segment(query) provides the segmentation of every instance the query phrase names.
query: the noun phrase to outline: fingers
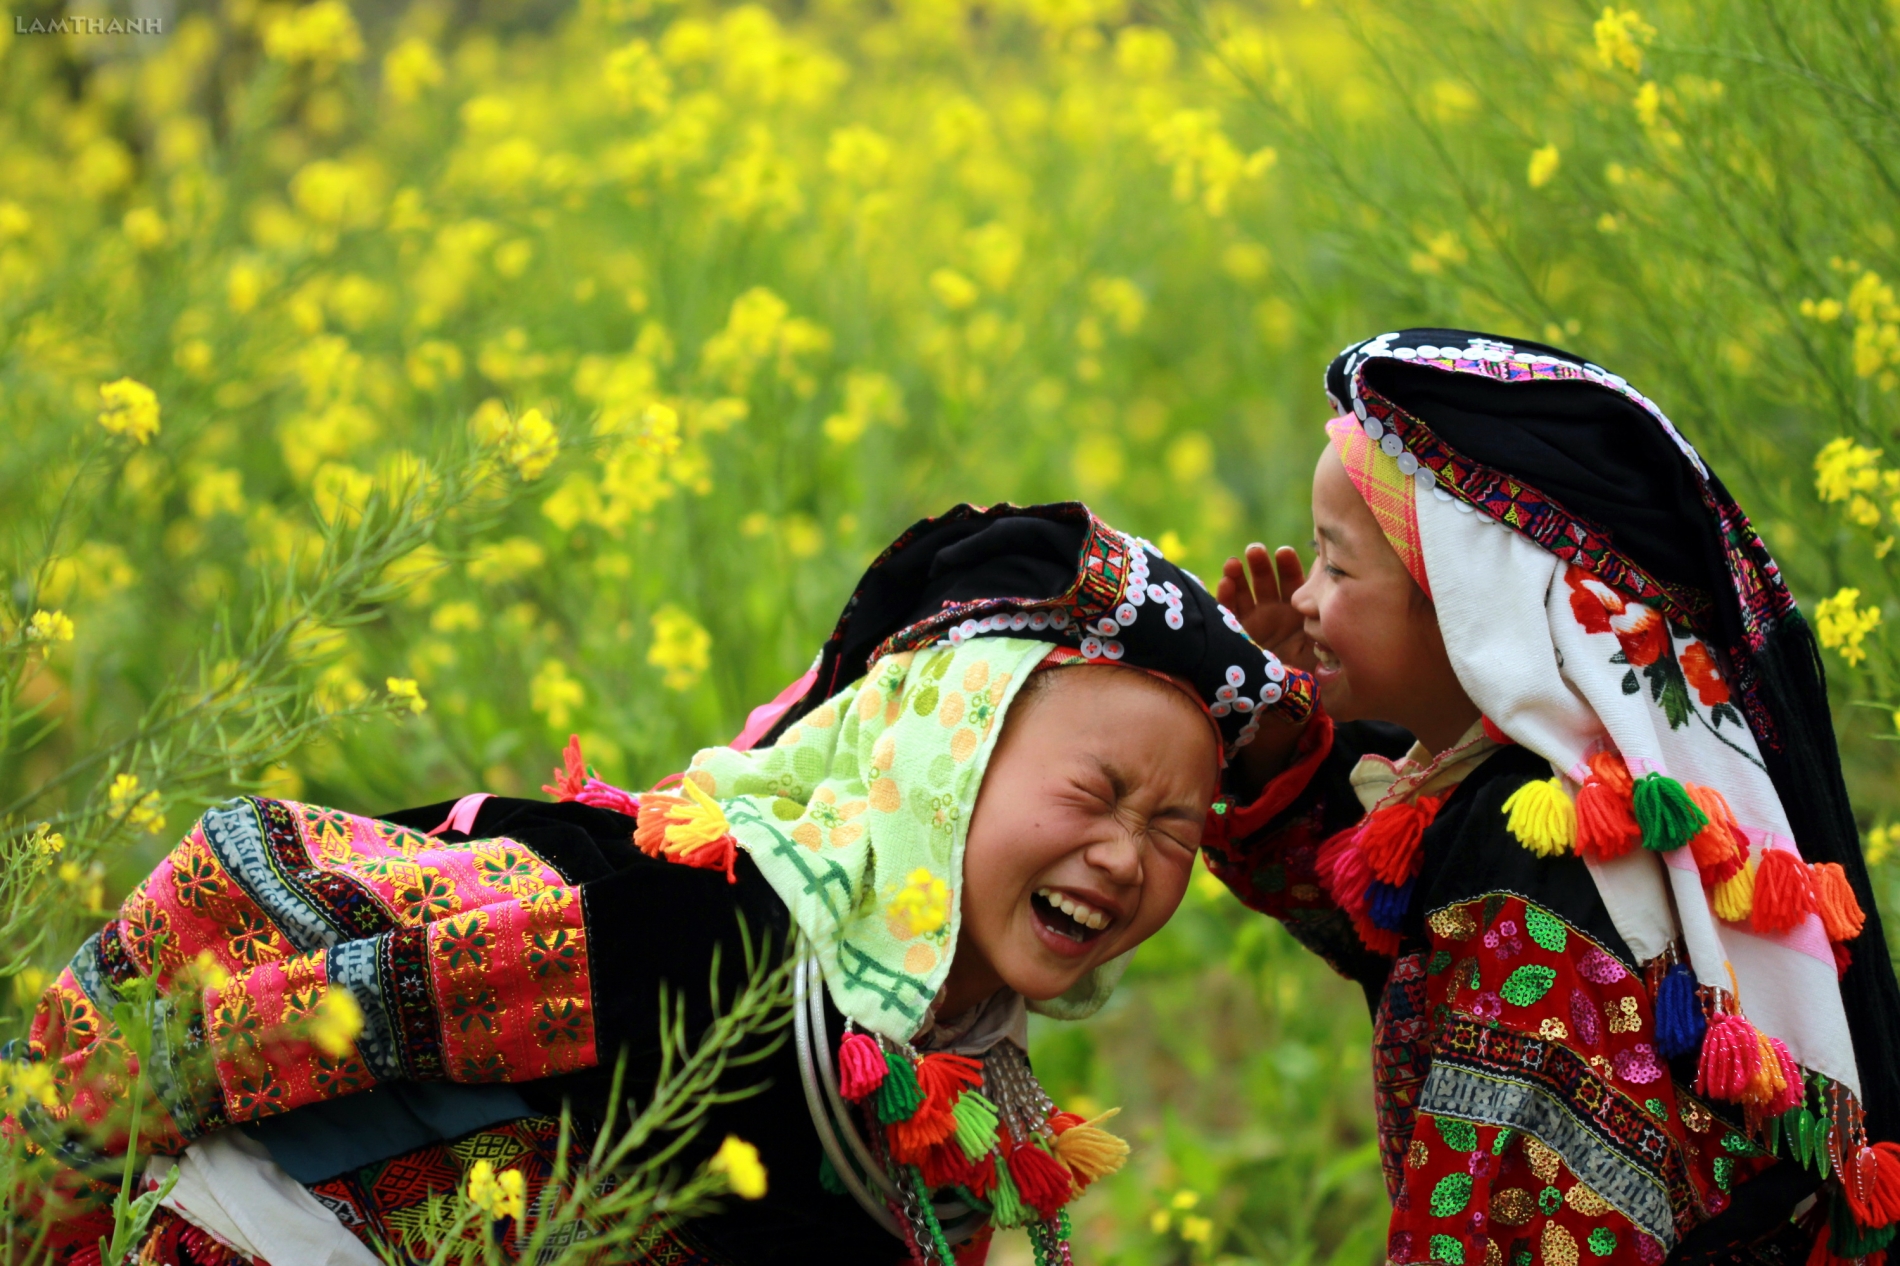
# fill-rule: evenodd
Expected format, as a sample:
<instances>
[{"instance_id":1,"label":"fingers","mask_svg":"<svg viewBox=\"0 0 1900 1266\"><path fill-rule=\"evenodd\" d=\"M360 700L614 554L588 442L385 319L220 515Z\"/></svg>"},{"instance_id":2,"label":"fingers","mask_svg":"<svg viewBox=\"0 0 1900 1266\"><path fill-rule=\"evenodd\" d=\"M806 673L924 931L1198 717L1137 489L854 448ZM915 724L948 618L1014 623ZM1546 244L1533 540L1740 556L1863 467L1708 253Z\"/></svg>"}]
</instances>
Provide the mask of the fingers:
<instances>
[{"instance_id":1,"label":"fingers","mask_svg":"<svg viewBox=\"0 0 1900 1266\"><path fill-rule=\"evenodd\" d=\"M1282 601L1290 601L1293 594L1304 582L1303 569L1298 552L1293 547L1284 545L1275 550L1274 561Z\"/></svg>"},{"instance_id":2,"label":"fingers","mask_svg":"<svg viewBox=\"0 0 1900 1266\"><path fill-rule=\"evenodd\" d=\"M1273 575L1270 556L1262 544L1256 542L1249 545L1245 552L1246 565L1250 583L1257 602L1270 603L1281 599Z\"/></svg>"},{"instance_id":3,"label":"fingers","mask_svg":"<svg viewBox=\"0 0 1900 1266\"><path fill-rule=\"evenodd\" d=\"M1221 575L1216 588L1216 600L1239 618L1244 618L1255 605L1255 600L1245 577L1240 559L1229 557L1223 566Z\"/></svg>"}]
</instances>

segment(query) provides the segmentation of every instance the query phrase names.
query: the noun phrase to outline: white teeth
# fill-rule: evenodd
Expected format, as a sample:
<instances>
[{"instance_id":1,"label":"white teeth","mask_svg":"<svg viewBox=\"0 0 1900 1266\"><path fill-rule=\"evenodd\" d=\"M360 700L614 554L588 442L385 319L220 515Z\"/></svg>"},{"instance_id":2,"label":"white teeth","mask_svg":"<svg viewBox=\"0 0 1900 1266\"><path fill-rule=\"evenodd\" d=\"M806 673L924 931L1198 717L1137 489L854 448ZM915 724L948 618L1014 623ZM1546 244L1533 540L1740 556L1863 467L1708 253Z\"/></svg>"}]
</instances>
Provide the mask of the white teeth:
<instances>
[{"instance_id":1,"label":"white teeth","mask_svg":"<svg viewBox=\"0 0 1900 1266\"><path fill-rule=\"evenodd\" d=\"M1329 669L1336 669L1339 665L1338 659L1328 648L1315 644L1313 648L1315 656L1320 665Z\"/></svg>"},{"instance_id":2,"label":"white teeth","mask_svg":"<svg viewBox=\"0 0 1900 1266\"><path fill-rule=\"evenodd\" d=\"M1093 930L1105 929L1113 920L1113 916L1055 890L1048 888L1037 889L1037 894L1080 924Z\"/></svg>"}]
</instances>

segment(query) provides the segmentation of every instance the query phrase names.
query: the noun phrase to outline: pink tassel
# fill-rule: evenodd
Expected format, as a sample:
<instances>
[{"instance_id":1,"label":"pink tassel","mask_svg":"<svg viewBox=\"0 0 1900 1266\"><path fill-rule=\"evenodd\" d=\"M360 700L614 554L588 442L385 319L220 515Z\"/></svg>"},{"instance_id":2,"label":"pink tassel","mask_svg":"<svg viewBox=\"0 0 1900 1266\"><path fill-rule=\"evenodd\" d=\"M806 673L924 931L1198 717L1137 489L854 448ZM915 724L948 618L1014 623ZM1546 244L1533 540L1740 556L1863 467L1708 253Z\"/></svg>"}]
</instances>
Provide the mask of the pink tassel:
<instances>
[{"instance_id":1,"label":"pink tassel","mask_svg":"<svg viewBox=\"0 0 1900 1266\"><path fill-rule=\"evenodd\" d=\"M1759 1035L1752 1025L1739 1014L1718 1015L1710 1025L1703 1042L1696 1082L1696 1091L1730 1102L1738 1102L1759 1071L1761 1057Z\"/></svg>"},{"instance_id":2,"label":"pink tassel","mask_svg":"<svg viewBox=\"0 0 1900 1266\"><path fill-rule=\"evenodd\" d=\"M865 1034L854 1031L846 1034L839 1047L840 1093L846 1099L854 1102L861 1101L881 1086L887 1071L886 1061L877 1042Z\"/></svg>"},{"instance_id":3,"label":"pink tassel","mask_svg":"<svg viewBox=\"0 0 1900 1266\"><path fill-rule=\"evenodd\" d=\"M1769 1037L1769 1045L1778 1062L1785 1085L1766 1105L1768 1115L1779 1115L1800 1105L1805 1099L1805 1088L1801 1069L1793 1059L1790 1051L1780 1039Z\"/></svg>"}]
</instances>

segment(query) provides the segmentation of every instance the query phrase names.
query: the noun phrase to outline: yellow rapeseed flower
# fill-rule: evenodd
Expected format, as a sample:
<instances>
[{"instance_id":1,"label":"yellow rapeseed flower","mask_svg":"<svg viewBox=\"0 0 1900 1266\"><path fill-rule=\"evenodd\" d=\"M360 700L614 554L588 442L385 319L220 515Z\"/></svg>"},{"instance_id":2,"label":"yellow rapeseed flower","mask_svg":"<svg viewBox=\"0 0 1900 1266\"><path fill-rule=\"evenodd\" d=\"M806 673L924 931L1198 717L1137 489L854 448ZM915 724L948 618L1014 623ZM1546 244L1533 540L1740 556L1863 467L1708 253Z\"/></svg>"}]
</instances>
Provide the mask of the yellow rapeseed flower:
<instances>
[{"instance_id":1,"label":"yellow rapeseed flower","mask_svg":"<svg viewBox=\"0 0 1900 1266\"><path fill-rule=\"evenodd\" d=\"M1529 161L1527 171L1527 181L1532 188L1540 188L1549 183L1556 173L1560 164L1560 154L1557 146L1553 143L1544 145L1533 152Z\"/></svg>"},{"instance_id":2,"label":"yellow rapeseed flower","mask_svg":"<svg viewBox=\"0 0 1900 1266\"><path fill-rule=\"evenodd\" d=\"M663 682L668 688L678 691L690 690L698 681L710 664L711 637L689 613L670 603L656 611L651 618L653 641L646 655L647 663L663 670Z\"/></svg>"},{"instance_id":3,"label":"yellow rapeseed flower","mask_svg":"<svg viewBox=\"0 0 1900 1266\"><path fill-rule=\"evenodd\" d=\"M136 207L126 213L122 220L122 229L127 239L140 250L151 250L164 244L169 236L169 228L160 214L151 207Z\"/></svg>"},{"instance_id":4,"label":"yellow rapeseed flower","mask_svg":"<svg viewBox=\"0 0 1900 1266\"><path fill-rule=\"evenodd\" d=\"M1203 1216L1189 1215L1181 1220L1180 1233L1183 1239L1190 1242L1205 1244L1211 1240L1213 1225L1211 1220Z\"/></svg>"},{"instance_id":5,"label":"yellow rapeseed flower","mask_svg":"<svg viewBox=\"0 0 1900 1266\"><path fill-rule=\"evenodd\" d=\"M1864 859L1869 866L1878 866L1891 855L1900 833L1893 825L1884 823L1869 830L1863 841ZM1900 730L1900 713L1895 713L1896 730Z\"/></svg>"},{"instance_id":6,"label":"yellow rapeseed flower","mask_svg":"<svg viewBox=\"0 0 1900 1266\"><path fill-rule=\"evenodd\" d=\"M551 728L561 732L568 728L575 709L584 704L586 693L583 684L569 675L568 667L559 659L549 658L539 666L529 683L530 705L534 711L545 715Z\"/></svg>"},{"instance_id":7,"label":"yellow rapeseed flower","mask_svg":"<svg viewBox=\"0 0 1900 1266\"><path fill-rule=\"evenodd\" d=\"M62 611L37 610L26 625L26 641L34 643L70 642L75 638L74 622Z\"/></svg>"},{"instance_id":8,"label":"yellow rapeseed flower","mask_svg":"<svg viewBox=\"0 0 1900 1266\"><path fill-rule=\"evenodd\" d=\"M1845 437L1836 437L1818 452L1813 463L1816 474L1816 491L1823 501L1831 503L1845 501L1855 494L1864 494L1876 491L1881 485L1879 462L1884 450L1871 449Z\"/></svg>"},{"instance_id":9,"label":"yellow rapeseed flower","mask_svg":"<svg viewBox=\"0 0 1900 1266\"><path fill-rule=\"evenodd\" d=\"M745 1200L757 1200L767 1193L767 1174L755 1146L733 1135L727 1135L709 1165L713 1170L725 1174L733 1192Z\"/></svg>"},{"instance_id":10,"label":"yellow rapeseed flower","mask_svg":"<svg viewBox=\"0 0 1900 1266\"><path fill-rule=\"evenodd\" d=\"M391 697L406 702L406 706L415 714L420 714L428 709L428 701L420 694L418 683L413 679L390 676L386 680L386 687Z\"/></svg>"},{"instance_id":11,"label":"yellow rapeseed flower","mask_svg":"<svg viewBox=\"0 0 1900 1266\"><path fill-rule=\"evenodd\" d=\"M901 940L927 935L942 928L948 920L950 909L950 890L947 884L926 868L919 867L910 872L903 887L892 897L885 911L886 921L893 936Z\"/></svg>"},{"instance_id":12,"label":"yellow rapeseed flower","mask_svg":"<svg viewBox=\"0 0 1900 1266\"><path fill-rule=\"evenodd\" d=\"M128 376L102 385L99 389L104 408L98 416L99 424L114 435L127 436L139 444L147 444L160 428L160 408L155 393L147 386Z\"/></svg>"},{"instance_id":13,"label":"yellow rapeseed flower","mask_svg":"<svg viewBox=\"0 0 1900 1266\"><path fill-rule=\"evenodd\" d=\"M497 1175L491 1161L484 1158L476 1161L470 1171L466 1189L468 1202L493 1219L511 1218L520 1219L525 1215L525 1180L520 1170L506 1170Z\"/></svg>"},{"instance_id":14,"label":"yellow rapeseed flower","mask_svg":"<svg viewBox=\"0 0 1900 1266\"><path fill-rule=\"evenodd\" d=\"M279 61L327 66L357 61L363 56L364 47L358 26L348 5L341 0L318 0L311 4L278 10L262 34L267 56Z\"/></svg>"},{"instance_id":15,"label":"yellow rapeseed flower","mask_svg":"<svg viewBox=\"0 0 1900 1266\"><path fill-rule=\"evenodd\" d=\"M355 1039L363 1031L365 1020L360 1006L349 988L333 986L326 991L310 1020L308 1038L321 1052L333 1058L349 1054L355 1047Z\"/></svg>"},{"instance_id":16,"label":"yellow rapeseed flower","mask_svg":"<svg viewBox=\"0 0 1900 1266\"><path fill-rule=\"evenodd\" d=\"M157 790L143 791L138 776L128 773L119 773L108 790L108 804L111 815L124 820L128 825L155 834L163 828L162 797Z\"/></svg>"},{"instance_id":17,"label":"yellow rapeseed flower","mask_svg":"<svg viewBox=\"0 0 1900 1266\"><path fill-rule=\"evenodd\" d=\"M438 86L444 81L445 71L432 46L421 38L411 37L394 46L385 56L383 64L384 89L394 101L404 104L416 101L426 89Z\"/></svg>"},{"instance_id":18,"label":"yellow rapeseed flower","mask_svg":"<svg viewBox=\"0 0 1900 1266\"><path fill-rule=\"evenodd\" d=\"M531 408L512 422L502 441L502 454L524 480L538 479L559 455L560 438L552 423L537 408Z\"/></svg>"},{"instance_id":19,"label":"yellow rapeseed flower","mask_svg":"<svg viewBox=\"0 0 1900 1266\"><path fill-rule=\"evenodd\" d=\"M1823 647L1837 650L1846 663L1856 666L1865 660L1866 652L1862 645L1865 636L1881 623L1881 613L1878 607L1856 609L1861 592L1858 588L1844 587L1831 597L1818 604L1815 613L1816 633Z\"/></svg>"},{"instance_id":20,"label":"yellow rapeseed flower","mask_svg":"<svg viewBox=\"0 0 1900 1266\"><path fill-rule=\"evenodd\" d=\"M1657 31L1643 21L1636 11L1628 9L1620 10L1607 5L1593 27L1597 56L1605 68L1622 67L1633 74L1641 72L1643 61L1642 46L1652 41Z\"/></svg>"}]
</instances>

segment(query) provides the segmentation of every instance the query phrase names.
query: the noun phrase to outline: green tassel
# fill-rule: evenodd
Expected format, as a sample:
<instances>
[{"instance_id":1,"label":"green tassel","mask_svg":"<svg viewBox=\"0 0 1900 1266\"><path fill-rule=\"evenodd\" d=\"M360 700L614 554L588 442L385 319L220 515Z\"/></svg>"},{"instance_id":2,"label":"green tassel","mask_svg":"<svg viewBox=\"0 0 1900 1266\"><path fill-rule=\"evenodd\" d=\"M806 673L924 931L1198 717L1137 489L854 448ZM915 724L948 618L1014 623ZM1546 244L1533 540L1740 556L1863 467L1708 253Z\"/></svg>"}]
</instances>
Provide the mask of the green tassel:
<instances>
[{"instance_id":1,"label":"green tassel","mask_svg":"<svg viewBox=\"0 0 1900 1266\"><path fill-rule=\"evenodd\" d=\"M1693 802L1679 781L1652 771L1635 781L1633 795L1634 812L1642 832L1644 846L1652 851L1665 852L1682 847L1708 824L1708 816Z\"/></svg>"},{"instance_id":2,"label":"green tassel","mask_svg":"<svg viewBox=\"0 0 1900 1266\"><path fill-rule=\"evenodd\" d=\"M1000 1149L995 1156L996 1182L990 1193L991 1219L992 1225L999 1229L1008 1229L1025 1225L1039 1217L1034 1211L1025 1208Z\"/></svg>"},{"instance_id":3,"label":"green tassel","mask_svg":"<svg viewBox=\"0 0 1900 1266\"><path fill-rule=\"evenodd\" d=\"M831 1161L828 1154L821 1154L819 1170L819 1181L822 1189L831 1194L840 1196L849 1194Z\"/></svg>"},{"instance_id":4,"label":"green tassel","mask_svg":"<svg viewBox=\"0 0 1900 1266\"><path fill-rule=\"evenodd\" d=\"M875 1095L875 1109L879 1120L888 1125L910 1119L925 1100L917 1079L915 1068L900 1051L886 1049L887 1074Z\"/></svg>"},{"instance_id":5,"label":"green tassel","mask_svg":"<svg viewBox=\"0 0 1900 1266\"><path fill-rule=\"evenodd\" d=\"M966 1089L953 1105L951 1111L955 1126L955 1136L960 1147L972 1163L977 1162L995 1147L998 1141L997 1128L999 1117L994 1105L975 1089Z\"/></svg>"},{"instance_id":6,"label":"green tassel","mask_svg":"<svg viewBox=\"0 0 1900 1266\"><path fill-rule=\"evenodd\" d=\"M1837 1193L1833 1196L1829 1213L1830 1233L1829 1250L1834 1256L1845 1259L1859 1258L1887 1248L1893 1241L1898 1227L1891 1225L1874 1229L1864 1229L1857 1224L1844 1197Z\"/></svg>"}]
</instances>

